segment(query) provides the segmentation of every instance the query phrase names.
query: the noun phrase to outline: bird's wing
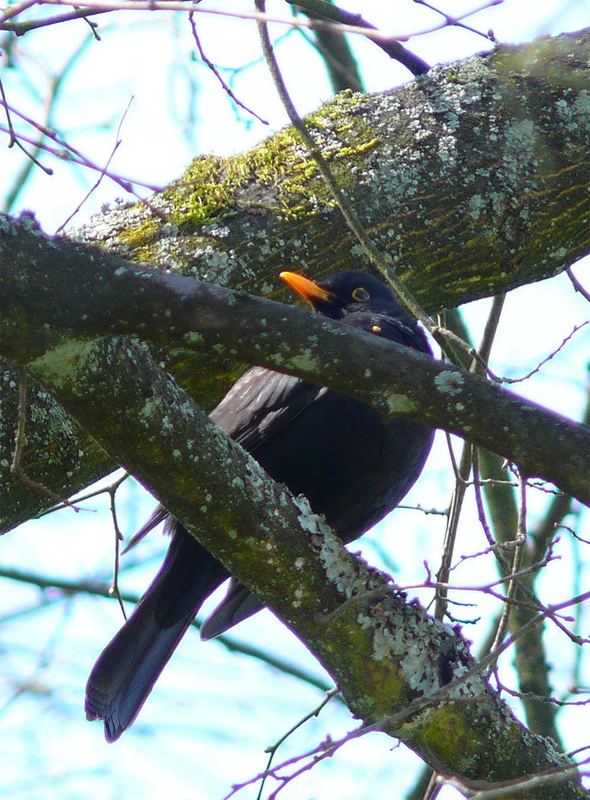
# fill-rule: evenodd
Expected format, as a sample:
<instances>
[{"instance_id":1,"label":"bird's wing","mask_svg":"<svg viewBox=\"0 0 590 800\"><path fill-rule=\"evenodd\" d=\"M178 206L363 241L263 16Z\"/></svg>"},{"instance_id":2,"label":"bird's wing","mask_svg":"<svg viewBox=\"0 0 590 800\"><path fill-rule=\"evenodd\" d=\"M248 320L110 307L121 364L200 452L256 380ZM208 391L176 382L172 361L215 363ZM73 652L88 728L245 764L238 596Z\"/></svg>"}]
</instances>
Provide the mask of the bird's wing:
<instances>
[{"instance_id":1,"label":"bird's wing","mask_svg":"<svg viewBox=\"0 0 590 800\"><path fill-rule=\"evenodd\" d=\"M253 367L246 372L232 387L216 408L210 413L210 418L238 443L255 456L258 447L268 442L305 409L325 394L328 389L292 376L260 367ZM425 333L412 321L393 317L379 312L368 310L349 314L342 319L343 324L358 328L431 355L430 348Z\"/></svg>"},{"instance_id":2,"label":"bird's wing","mask_svg":"<svg viewBox=\"0 0 590 800\"><path fill-rule=\"evenodd\" d=\"M255 456L259 446L265 445L299 414L327 391L326 387L320 387L301 380L295 377L258 367L252 367L233 386L217 407L210 413L210 418L238 443ZM201 637L206 639L215 637L252 615L263 607L256 597L238 581L233 579L229 587L227 595L208 617L201 630Z\"/></svg>"},{"instance_id":3,"label":"bird's wing","mask_svg":"<svg viewBox=\"0 0 590 800\"><path fill-rule=\"evenodd\" d=\"M409 324L402 320L389 318L382 318L381 324L382 326L382 335L390 340L422 352L432 356L432 351L427 338L422 329L415 323Z\"/></svg>"},{"instance_id":4,"label":"bird's wing","mask_svg":"<svg viewBox=\"0 0 590 800\"><path fill-rule=\"evenodd\" d=\"M304 409L327 390L301 380L295 377L254 366L246 372L232 387L216 408L210 413L210 418L245 449L254 454L259 445L268 441ZM159 504L144 525L136 532L123 550L126 553L163 521L170 519L167 510ZM170 533L169 525L164 533Z\"/></svg>"},{"instance_id":5,"label":"bird's wing","mask_svg":"<svg viewBox=\"0 0 590 800\"><path fill-rule=\"evenodd\" d=\"M324 387L320 387L295 377L258 367L253 367L246 372L233 386L216 408L210 413L210 418L243 447L255 456L259 444L265 444L307 407L328 390Z\"/></svg>"},{"instance_id":6,"label":"bird's wing","mask_svg":"<svg viewBox=\"0 0 590 800\"><path fill-rule=\"evenodd\" d=\"M232 577L229 582L226 595L219 605L215 608L203 622L200 631L200 639L207 640L214 638L261 610L264 606L250 590L236 579Z\"/></svg>"}]
</instances>

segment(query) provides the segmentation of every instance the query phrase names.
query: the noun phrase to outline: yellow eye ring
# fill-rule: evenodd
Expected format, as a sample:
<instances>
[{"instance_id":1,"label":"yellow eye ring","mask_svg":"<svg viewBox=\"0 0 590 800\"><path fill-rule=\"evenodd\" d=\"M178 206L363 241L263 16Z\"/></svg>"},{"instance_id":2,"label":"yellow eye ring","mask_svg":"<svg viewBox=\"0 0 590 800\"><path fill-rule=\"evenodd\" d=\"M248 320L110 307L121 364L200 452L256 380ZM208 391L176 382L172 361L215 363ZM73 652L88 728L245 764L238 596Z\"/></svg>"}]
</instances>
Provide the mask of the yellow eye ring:
<instances>
[{"instance_id":1,"label":"yellow eye ring","mask_svg":"<svg viewBox=\"0 0 590 800\"><path fill-rule=\"evenodd\" d=\"M370 296L368 291L363 287L358 287L352 291L352 298L360 302L363 302L368 300Z\"/></svg>"}]
</instances>

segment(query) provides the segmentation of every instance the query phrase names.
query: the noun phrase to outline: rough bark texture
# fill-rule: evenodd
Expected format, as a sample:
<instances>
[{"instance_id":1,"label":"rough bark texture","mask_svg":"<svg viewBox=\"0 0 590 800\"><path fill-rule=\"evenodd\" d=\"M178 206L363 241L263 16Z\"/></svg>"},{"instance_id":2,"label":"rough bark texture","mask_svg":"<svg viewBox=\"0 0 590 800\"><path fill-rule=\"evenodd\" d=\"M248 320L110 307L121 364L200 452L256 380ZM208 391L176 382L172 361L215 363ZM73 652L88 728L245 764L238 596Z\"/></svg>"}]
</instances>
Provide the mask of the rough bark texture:
<instances>
[{"instance_id":1,"label":"rough bark texture","mask_svg":"<svg viewBox=\"0 0 590 800\"><path fill-rule=\"evenodd\" d=\"M590 32L585 31L514 48L503 48L491 55L440 68L394 92L372 95L342 93L307 120L342 185L387 259L430 312L555 274L590 250L590 69L587 58ZM176 184L146 203L117 207L92 220L77 236L134 260L146 261L161 268L282 299L276 278L279 268L302 268L317 277L337 269L364 266L363 255L343 223L314 166L291 129L283 130L249 153L229 159L198 158ZM75 423L33 386L30 399L36 440L24 455L27 471L57 493L79 490L114 465L88 437L74 438ZM210 408L244 366L233 360L222 362L183 351L160 355L180 382L206 408ZM47 500L6 475L3 485L10 489L13 525L48 504ZM1 371L6 421L14 420L18 377L8 364ZM7 470L15 432L11 423L0 430L0 466Z\"/></svg>"},{"instance_id":2,"label":"rough bark texture","mask_svg":"<svg viewBox=\"0 0 590 800\"><path fill-rule=\"evenodd\" d=\"M590 503L587 475L590 471L590 430L446 363L438 363L373 336L360 336L311 313L178 276L149 271L90 248L47 240L39 231L15 231L13 225L0 247L3 260L10 263L3 272L3 292L8 302L2 326L4 357L27 365L46 352L65 374L71 367L67 346L77 347L76 340L125 333L144 339L166 351L192 351L206 358L211 353L224 361L253 361L321 382L376 406L383 413L412 417L458 434L517 463L526 474L551 480L569 494ZM67 304L51 302L63 294L62 286L68 286Z\"/></svg>"},{"instance_id":3,"label":"rough bark texture","mask_svg":"<svg viewBox=\"0 0 590 800\"><path fill-rule=\"evenodd\" d=\"M343 92L307 118L307 124L339 182L389 264L430 311L452 306L558 273L590 250L590 99L590 68L588 61L590 30L513 48L501 47L496 53L433 69L430 73L395 91L370 95ZM145 204L116 208L91 222L77 236L115 249L119 254L191 276L269 296L277 296L276 275L281 268L304 268L317 277L341 269L368 266L316 169L292 128L286 128L249 152L230 158L196 158L182 178Z\"/></svg>"},{"instance_id":4,"label":"rough bark texture","mask_svg":"<svg viewBox=\"0 0 590 800\"><path fill-rule=\"evenodd\" d=\"M104 255L60 240L49 242L29 225L4 221L0 230L0 269L11 297L1 329L6 407L1 431L2 501L9 527L48 503L7 475L13 444L19 364L40 383L31 396L24 469L57 493L73 492L116 464L124 464L299 634L337 681L354 713L403 739L439 771L490 782L550 769L564 763L547 740L530 735L510 714L476 672L462 638L395 594L348 605L326 625L321 616L368 589L383 586L383 578L344 552L301 503L271 482L243 453L214 430L192 400L210 408L246 359L318 379L375 404L385 413L399 413L441 424L509 457L588 502L589 430L451 368L425 364L374 337L344 335L327 321L310 322L304 313L240 297L241 324L231 313L236 296L193 284L196 277L278 298L276 276L280 268L302 269L317 277L338 269L366 267L364 256L343 223L314 165L290 128L248 153L230 159L198 158L179 181L148 202L107 211L76 234L79 241L101 244ZM369 96L343 93L307 120L315 139L385 258L430 312L558 273L590 250L590 33L585 31L437 69L399 91ZM540 798L571 798L584 796L574 780L527 795ZM482 423L481 412L490 404L510 430ZM131 334L150 341L153 349L116 338L114 334ZM208 522L201 530L193 516L196 507ZM340 368L344 361L353 365L352 379ZM270 584L263 577L269 563L274 575ZM131 268L126 260L146 262L142 269ZM153 353L178 382L156 365ZM237 530L252 530L251 536L238 538Z\"/></svg>"},{"instance_id":5,"label":"rough bark texture","mask_svg":"<svg viewBox=\"0 0 590 800\"><path fill-rule=\"evenodd\" d=\"M550 740L531 734L513 716L480 675L460 634L429 617L424 610L393 590L387 578L347 552L302 498L293 499L285 488L273 483L250 456L223 435L168 375L157 366L146 347L121 339L113 338L66 348L65 370L52 352L36 360L30 368L44 379L72 414L97 436L115 459L126 466L238 576L269 604L311 650L335 680L352 712L367 725L374 725L407 743L437 771L484 781L506 780L566 765L568 761L556 751ZM540 800L566 800L585 796L574 779L525 795ZM101 405L111 407L107 425L100 411ZM178 434L185 444L178 449ZM171 479L162 483L163 471ZM264 579L270 568L273 579ZM196 522L194 508L201 509ZM370 591L372 599L361 599Z\"/></svg>"}]
</instances>

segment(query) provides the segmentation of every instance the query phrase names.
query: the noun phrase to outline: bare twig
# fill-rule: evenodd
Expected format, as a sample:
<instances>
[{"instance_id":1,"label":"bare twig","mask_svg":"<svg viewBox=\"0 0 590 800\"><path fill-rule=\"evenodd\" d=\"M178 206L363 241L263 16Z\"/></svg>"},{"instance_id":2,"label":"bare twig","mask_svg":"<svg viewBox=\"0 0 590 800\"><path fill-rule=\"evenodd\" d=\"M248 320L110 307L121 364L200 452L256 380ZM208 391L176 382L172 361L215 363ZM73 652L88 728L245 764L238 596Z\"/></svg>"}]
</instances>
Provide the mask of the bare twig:
<instances>
[{"instance_id":1,"label":"bare twig","mask_svg":"<svg viewBox=\"0 0 590 800\"><path fill-rule=\"evenodd\" d=\"M469 442L465 442L458 467L454 464L456 483L451 503L451 508L448 520L440 567L437 576L438 581L444 584L448 582L460 516L473 461L473 448ZM494 297L491 310L485 326L479 351L473 359L469 368L472 373L485 371L498 326L505 299L505 294ZM435 618L442 619L447 611L447 594L445 589L437 590L436 597ZM449 436L447 436L451 453Z\"/></svg>"},{"instance_id":2,"label":"bare twig","mask_svg":"<svg viewBox=\"0 0 590 800\"><path fill-rule=\"evenodd\" d=\"M560 700L555 697L542 695L531 692L523 692L512 689L501 683L499 683L499 688L511 695L522 700L530 699L539 702L559 707L576 706L584 706L590 704L590 698L585 700Z\"/></svg>"},{"instance_id":3,"label":"bare twig","mask_svg":"<svg viewBox=\"0 0 590 800\"><path fill-rule=\"evenodd\" d=\"M508 629L511 607L515 600L519 585L518 579L521 568L526 540L527 529L526 522L527 505L526 500L526 481L524 476L520 476L520 500L518 514L517 537L513 553L513 558L510 570L509 581L505 602L492 645L492 651L498 648L503 640Z\"/></svg>"},{"instance_id":4,"label":"bare twig","mask_svg":"<svg viewBox=\"0 0 590 800\"><path fill-rule=\"evenodd\" d=\"M269 125L268 121L264 119L252 109L239 100L232 90L221 76L216 66L206 55L203 48L198 34L195 17L194 13L190 13L189 18L192 34L201 59L211 71L217 79L221 86L228 96L235 104L260 121L263 125Z\"/></svg>"},{"instance_id":5,"label":"bare twig","mask_svg":"<svg viewBox=\"0 0 590 800\"><path fill-rule=\"evenodd\" d=\"M522 382L527 380L540 371L542 367L556 356L579 330L590 324L590 320L586 320L580 324L575 325L571 331L554 350L537 364L534 368L524 375L518 378L510 378L498 376L488 368L486 373L496 382L502 384L512 384Z\"/></svg>"},{"instance_id":6,"label":"bare twig","mask_svg":"<svg viewBox=\"0 0 590 800\"><path fill-rule=\"evenodd\" d=\"M417 4L427 8L444 17L447 25L450 26L458 27L482 37L495 44L497 44L497 40L491 30L485 33L461 22L460 18L451 16L444 11L437 8L424 0L412 0ZM498 0L497 4L501 4L504 0Z\"/></svg>"},{"instance_id":7,"label":"bare twig","mask_svg":"<svg viewBox=\"0 0 590 800\"><path fill-rule=\"evenodd\" d=\"M447 585L451 567L461 511L466 491L466 483L470 474L472 445L466 441L463 446L460 461L458 467L456 483L451 502L450 511L447 523L440 566L437 575L437 582L440 586L436 590L435 618L442 620L447 612Z\"/></svg>"},{"instance_id":8,"label":"bare twig","mask_svg":"<svg viewBox=\"0 0 590 800\"><path fill-rule=\"evenodd\" d=\"M73 6L75 11L53 17L19 23L9 21L30 6L30 1L26 0L26 4L19 7L17 12L14 8L0 14L0 30L7 30L19 35L40 27L44 27L97 14L127 10L136 11L162 12L178 11L188 13L202 13L207 15L255 21L259 23L272 23L294 28L315 29L319 27L341 33L350 33L379 41L406 41L410 38L426 35L448 27L446 21L417 30L399 34L393 34L379 30L368 30L364 27L332 22L327 20L307 21L301 19L278 17L259 12L232 11L225 9L206 8L196 7L181 0L119 0L91 0L79 8L79 0L45 0L45 5ZM458 21L468 18L486 9L502 2L504 0L488 0L480 5L455 18Z\"/></svg>"},{"instance_id":9,"label":"bare twig","mask_svg":"<svg viewBox=\"0 0 590 800\"><path fill-rule=\"evenodd\" d=\"M28 179L37 163L37 156L44 151L43 141L52 131L52 121L59 97L73 69L92 40L91 35L83 38L79 45L68 56L55 75L51 76L47 93L43 103L45 111L45 124L37 124L31 120L27 122L39 131L39 138L35 143L16 134L20 138L34 145L33 158L27 158L22 168L15 176L12 182L12 188L6 192L4 207L5 212L9 213L14 204L26 185ZM10 111L23 120L24 115L16 109L11 109L9 105L5 104L6 113L8 117ZM2 95L2 102L6 103L6 98Z\"/></svg>"},{"instance_id":10,"label":"bare twig","mask_svg":"<svg viewBox=\"0 0 590 800\"><path fill-rule=\"evenodd\" d=\"M45 166L36 158L35 154L31 153L24 147L14 129L10 113L11 109L8 105L3 84L0 78L0 104L5 108L7 123L7 127L1 126L1 129L9 133L9 140L8 147L10 148L15 145L25 154L28 159L42 169L47 175L52 175L54 171Z\"/></svg>"},{"instance_id":11,"label":"bare twig","mask_svg":"<svg viewBox=\"0 0 590 800\"><path fill-rule=\"evenodd\" d=\"M448 785L454 787L471 800L501 800L501 798L512 798L516 795L523 795L535 792L537 790L564 782L570 778L579 776L579 767L590 762L590 758L578 764L572 766L568 765L507 781L494 783L491 789L488 781L482 789L482 782L462 780L455 778L441 776L439 779L443 785Z\"/></svg>"},{"instance_id":12,"label":"bare twig","mask_svg":"<svg viewBox=\"0 0 590 800\"><path fill-rule=\"evenodd\" d=\"M490 527L488 523L483 501L481 488L482 484L479 471L479 450L474 447L472 466L474 487L477 511L479 520L485 535L486 539L491 547L495 547L495 541Z\"/></svg>"},{"instance_id":13,"label":"bare twig","mask_svg":"<svg viewBox=\"0 0 590 800\"><path fill-rule=\"evenodd\" d=\"M542 561L522 567L512 573L485 584L453 584L433 579L428 563L423 562L428 576L423 582L410 584L393 584L377 588L354 596L345 600L334 610L329 613L317 616L318 620L324 624L330 624L352 606L360 604L365 604L383 597L393 591L398 592L406 592L418 589L433 589L439 591L477 592L490 595L505 604L516 606L521 606L534 611L545 609L539 602L531 602L517 599L496 591L495 588L517 579L537 573L551 562L558 559L549 551ZM454 602L458 605L474 605L470 603L463 603L448 600L447 602ZM513 550L517 549L519 542L515 540ZM489 549L494 551L498 546ZM507 549L505 543L502 548ZM566 619L571 622L573 618ZM466 555L463 559L470 558Z\"/></svg>"},{"instance_id":14,"label":"bare twig","mask_svg":"<svg viewBox=\"0 0 590 800\"><path fill-rule=\"evenodd\" d=\"M313 718L317 718L323 709L333 697L337 695L339 690L335 688L327 692L324 698L312 711L307 714L294 725L272 745L266 748L266 752L269 753L269 758L266 766L257 797L257 800L261 800L264 787L267 777L270 773L270 769L275 755L282 743L288 739L291 734L301 727L308 721Z\"/></svg>"},{"instance_id":15,"label":"bare twig","mask_svg":"<svg viewBox=\"0 0 590 800\"><path fill-rule=\"evenodd\" d=\"M26 484L35 490L64 505L71 508L76 512L79 510L67 500L61 497L42 484L31 478L22 467L22 460L25 443L26 433L27 391L27 378L24 370L19 370L19 395L17 427L15 437L15 443L10 471Z\"/></svg>"},{"instance_id":16,"label":"bare twig","mask_svg":"<svg viewBox=\"0 0 590 800\"><path fill-rule=\"evenodd\" d=\"M566 273L576 292L580 293L589 303L590 301L590 294L579 281L576 276L575 276L571 267L566 268Z\"/></svg>"},{"instance_id":17,"label":"bare twig","mask_svg":"<svg viewBox=\"0 0 590 800\"><path fill-rule=\"evenodd\" d=\"M115 136L115 142L105 165L100 171L99 177L75 208L57 229L56 234L63 230L65 227L80 210L84 204L96 190L99 186L103 179L108 173L109 166L114 156L122 141L120 137L122 126L134 97L131 97L118 125Z\"/></svg>"},{"instance_id":18,"label":"bare twig","mask_svg":"<svg viewBox=\"0 0 590 800\"><path fill-rule=\"evenodd\" d=\"M309 17L320 22L328 19L343 25L352 25L358 28L363 28L368 31L367 38L376 44L391 58L402 64L415 76L428 72L430 66L422 59L407 49L393 37L391 39L373 38L369 32L378 30L375 26L363 19L361 15L347 11L323 0L285 0L290 4L304 10Z\"/></svg>"},{"instance_id":19,"label":"bare twig","mask_svg":"<svg viewBox=\"0 0 590 800\"><path fill-rule=\"evenodd\" d=\"M119 527L116 506L116 493L121 484L130 476L126 473L108 489L110 504L110 511L112 519L115 536L115 554L114 561L113 580L109 592L115 596L118 602L125 620L127 616L119 585L120 563L120 545L124 537Z\"/></svg>"},{"instance_id":20,"label":"bare twig","mask_svg":"<svg viewBox=\"0 0 590 800\"><path fill-rule=\"evenodd\" d=\"M162 187L132 179L108 171L93 162L59 136L55 131L42 125L11 105L6 103L6 108L13 114L18 116L25 122L33 127L45 137L55 142L58 147L54 148L44 142L36 140L22 133L18 134L19 138L25 141L63 161L71 161L87 168L104 174L116 183L125 191L141 199L133 190L133 185L141 186L151 191L160 191ZM0 125L0 130L9 132L5 126ZM4 105L4 101L0 100L0 105Z\"/></svg>"}]
</instances>

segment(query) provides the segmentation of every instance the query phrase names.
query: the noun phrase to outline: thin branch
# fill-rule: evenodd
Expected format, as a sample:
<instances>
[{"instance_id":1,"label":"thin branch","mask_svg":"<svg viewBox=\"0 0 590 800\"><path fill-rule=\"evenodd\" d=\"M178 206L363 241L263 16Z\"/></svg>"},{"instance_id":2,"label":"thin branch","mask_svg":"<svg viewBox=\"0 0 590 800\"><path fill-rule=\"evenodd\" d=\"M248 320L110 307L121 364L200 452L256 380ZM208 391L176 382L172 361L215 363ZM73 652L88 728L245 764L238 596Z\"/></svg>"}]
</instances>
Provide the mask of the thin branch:
<instances>
[{"instance_id":1,"label":"thin branch","mask_svg":"<svg viewBox=\"0 0 590 800\"><path fill-rule=\"evenodd\" d=\"M73 595L85 594L115 600L111 584L99 581L83 581L52 577L18 569L5 568L0 568L0 577L18 582L32 585L44 590L57 590L62 592L65 597ZM283 673L302 681L324 692L330 692L334 688L331 684L304 668L300 668L288 661L247 643L226 635L221 635L214 640L229 651L249 656ZM140 595L129 592L121 592L121 600L134 605L140 601ZM196 630L200 630L201 624L198 620L191 624ZM39 604L28 610L28 614L39 610Z\"/></svg>"},{"instance_id":2,"label":"thin branch","mask_svg":"<svg viewBox=\"0 0 590 800\"><path fill-rule=\"evenodd\" d=\"M267 747L265 752L269 753L269 758L266 766L257 797L257 800L261 800L264 787L267 778L270 773L272 762L279 748L291 735L308 721L319 716L324 707L329 703L332 698L338 695L339 690L335 688L327 692L325 696L319 704L310 712L303 717L296 723L272 745Z\"/></svg>"},{"instance_id":3,"label":"thin branch","mask_svg":"<svg viewBox=\"0 0 590 800\"><path fill-rule=\"evenodd\" d=\"M19 393L17 427L15 437L15 442L12 461L10 467L10 472L33 489L45 495L54 501L70 507L75 511L79 510L66 499L62 498L41 483L30 477L22 467L23 454L26 438L27 414L27 377L24 370L19 370Z\"/></svg>"},{"instance_id":4,"label":"thin branch","mask_svg":"<svg viewBox=\"0 0 590 800\"><path fill-rule=\"evenodd\" d=\"M215 64L207 57L205 53L199 37L194 13L189 13L189 20L193 37L201 59L217 79L223 90L227 94L231 101L262 123L263 125L268 126L269 122L256 113L255 111L240 101L222 77Z\"/></svg>"},{"instance_id":5,"label":"thin branch","mask_svg":"<svg viewBox=\"0 0 590 800\"><path fill-rule=\"evenodd\" d=\"M485 33L460 21L460 17L454 17L439 9L424 0L412 0L416 4L425 7L443 16L447 25L454 27L458 27L482 37L494 44L497 44L497 40L491 30ZM496 5L502 4L503 0L497 0Z\"/></svg>"},{"instance_id":6,"label":"thin branch","mask_svg":"<svg viewBox=\"0 0 590 800\"><path fill-rule=\"evenodd\" d=\"M572 700L568 701L559 699L555 697L542 695L531 692L523 692L512 689L501 683L499 684L501 691L506 692L512 696L522 700L534 700L537 702L558 707L578 707L590 704L590 698L585 700Z\"/></svg>"},{"instance_id":7,"label":"thin branch","mask_svg":"<svg viewBox=\"0 0 590 800\"><path fill-rule=\"evenodd\" d=\"M5 108L7 123L7 127L1 126L0 129L5 130L9 135L9 140L8 147L10 148L16 145L25 155L29 160L40 168L48 175L52 175L54 171L49 168L44 166L37 158L35 154L30 152L24 147L14 129L9 108L7 101L3 84L0 78L0 104Z\"/></svg>"},{"instance_id":8,"label":"thin branch","mask_svg":"<svg viewBox=\"0 0 590 800\"><path fill-rule=\"evenodd\" d=\"M580 766L590 762L589 758L574 766L565 766L528 775L512 780L492 783L492 789L487 782L485 788L480 788L483 782L469 781L444 776L439 779L443 785L451 786L457 789L471 800L501 800L501 798L512 798L519 795L526 795L540 789L561 784L572 777L580 777ZM581 773L590 776L590 771L586 770Z\"/></svg>"},{"instance_id":9,"label":"thin branch","mask_svg":"<svg viewBox=\"0 0 590 800\"><path fill-rule=\"evenodd\" d=\"M60 95L69 76L93 38L92 36L87 36L79 44L60 67L57 74L52 77L46 99L44 100L45 114L45 122L40 126L31 120L27 120L40 132L40 137L34 145L34 160L28 159L12 182L12 189L6 193L4 207L6 212L10 212L17 198L24 188L37 163L37 156L44 150L43 141L51 131L51 123ZM2 100L8 117L10 111L22 119L24 115L16 109L11 109L6 102L6 97L2 93ZM31 143L30 139L26 140Z\"/></svg>"},{"instance_id":10,"label":"thin branch","mask_svg":"<svg viewBox=\"0 0 590 800\"><path fill-rule=\"evenodd\" d=\"M576 276L575 276L571 267L566 268L566 273L576 292L580 293L589 303L590 301L590 294L579 281Z\"/></svg>"},{"instance_id":11,"label":"thin branch","mask_svg":"<svg viewBox=\"0 0 590 800\"><path fill-rule=\"evenodd\" d=\"M19 132L18 137L24 141L34 145L40 150L46 152L63 161L68 161L98 172L105 174L125 191L140 199L133 189L133 185L140 186L154 192L163 190L160 186L125 177L113 172L105 172L104 168L93 162L61 137L53 130L36 121L11 105L6 103L6 109L19 117L25 122L35 128L43 136L55 142L57 147L52 147L44 142L33 138ZM5 126L0 125L0 131L9 132ZM0 100L0 105L4 105L4 101Z\"/></svg>"},{"instance_id":12,"label":"thin branch","mask_svg":"<svg viewBox=\"0 0 590 800\"><path fill-rule=\"evenodd\" d=\"M534 368L524 375L518 378L511 378L498 376L488 368L486 370L488 375L496 382L502 384L513 384L525 381L540 371L543 366L554 358L565 346L579 330L583 329L586 325L590 324L590 320L586 320L580 324L575 325L571 331L553 351L539 362Z\"/></svg>"},{"instance_id":13,"label":"thin branch","mask_svg":"<svg viewBox=\"0 0 590 800\"><path fill-rule=\"evenodd\" d=\"M342 25L351 25L357 28L363 28L369 31L378 31L376 27L367 21L359 14L349 12L323 0L285 0L290 4L303 10L310 18L320 21L329 19ZM388 56L402 64L415 76L425 74L431 66L418 56L407 49L393 37L389 40L378 37L373 38L369 32L366 37L380 47Z\"/></svg>"},{"instance_id":14,"label":"thin branch","mask_svg":"<svg viewBox=\"0 0 590 800\"><path fill-rule=\"evenodd\" d=\"M448 582L461 511L466 492L467 482L470 476L473 459L473 449L470 443L466 441L463 446L459 466L455 467L456 483L451 503L451 510L448 520L441 562L437 577L438 581L444 584ZM485 326L477 358L473 358L468 371L475 373L485 371L493 343L498 327L506 295L502 294L495 297ZM435 614L436 618L443 619L447 611L447 599L446 590L437 590Z\"/></svg>"},{"instance_id":15,"label":"thin branch","mask_svg":"<svg viewBox=\"0 0 590 800\"><path fill-rule=\"evenodd\" d=\"M124 619L126 620L127 616L119 585L120 565L120 545L124 538L119 526L116 508L116 493L121 484L130 476L126 474L108 489L110 504L110 511L113 524L113 529L115 536L115 550L113 580L109 588L109 592L116 597Z\"/></svg>"},{"instance_id":16,"label":"thin branch","mask_svg":"<svg viewBox=\"0 0 590 800\"><path fill-rule=\"evenodd\" d=\"M505 636L508 629L511 609L516 597L519 586L518 579L522 564L527 533L526 518L527 511L526 494L526 481L523 475L519 476L520 494L516 543L513 553L513 559L510 569L508 589L506 595L506 602L503 608L491 649L493 651L498 649Z\"/></svg>"},{"instance_id":17,"label":"thin branch","mask_svg":"<svg viewBox=\"0 0 590 800\"><path fill-rule=\"evenodd\" d=\"M474 489L477 509L478 517L486 538L490 547L495 547L496 543L487 520L487 516L485 511L481 489L482 485L479 470L479 449L473 448L473 460L472 465Z\"/></svg>"},{"instance_id":18,"label":"thin branch","mask_svg":"<svg viewBox=\"0 0 590 800\"><path fill-rule=\"evenodd\" d=\"M466 483L470 473L472 445L468 442L464 442L462 449L461 457L457 470L457 477L452 499L446 528L440 567L437 574L437 582L440 586L436 590L435 618L442 620L447 613L447 590L446 586L448 582L462 507L466 492Z\"/></svg>"},{"instance_id":19,"label":"thin branch","mask_svg":"<svg viewBox=\"0 0 590 800\"><path fill-rule=\"evenodd\" d=\"M427 35L447 27L446 21L422 29L395 35L378 30L370 30L357 26L318 20L314 22L291 18L277 17L263 13L241 11L237 12L222 9L195 7L180 0L149 0L133 2L129 0L100 0L85 3L81 9L78 5L78 0L45 0L44 5L73 6L76 10L67 14L63 14L48 18L21 23L8 21L16 16L13 9L8 9L13 13L3 12L0 16L0 30L10 31L20 36L33 29L97 14L125 10L137 11L162 12L178 11L188 13L199 13L215 16L254 21L258 23L272 23L294 28L305 28L311 30L321 27L335 32L356 34L372 40L385 41L406 41L410 38ZM489 0L477 7L455 18L458 20L465 19L503 1L501 0ZM24 10L25 5L18 10Z\"/></svg>"},{"instance_id":20,"label":"thin branch","mask_svg":"<svg viewBox=\"0 0 590 800\"><path fill-rule=\"evenodd\" d=\"M125 109L117 127L114 144L105 165L101 168L99 176L94 184L87 192L82 199L64 221L56 230L56 234L59 234L80 210L84 204L99 187L105 175L108 175L108 169L110 164L122 142L120 137L122 127L134 97L131 97Z\"/></svg>"}]
</instances>

